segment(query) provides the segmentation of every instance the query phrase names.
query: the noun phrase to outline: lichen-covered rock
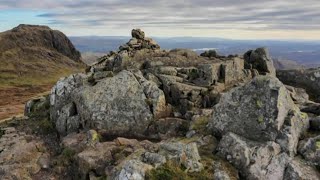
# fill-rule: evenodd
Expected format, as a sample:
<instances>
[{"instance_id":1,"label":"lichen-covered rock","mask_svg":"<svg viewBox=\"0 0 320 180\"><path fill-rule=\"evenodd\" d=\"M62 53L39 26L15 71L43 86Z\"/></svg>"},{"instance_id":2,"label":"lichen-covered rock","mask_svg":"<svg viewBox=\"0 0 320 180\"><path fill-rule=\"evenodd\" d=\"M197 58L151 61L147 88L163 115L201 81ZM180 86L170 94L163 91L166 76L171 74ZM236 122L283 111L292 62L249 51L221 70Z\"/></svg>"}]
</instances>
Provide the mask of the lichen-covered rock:
<instances>
[{"instance_id":1,"label":"lichen-covered rock","mask_svg":"<svg viewBox=\"0 0 320 180\"><path fill-rule=\"evenodd\" d=\"M90 171L94 171L96 174L101 176L104 175L104 171L107 166L112 164L113 160L113 158L112 151L116 149L117 148L115 143L111 142L106 142L102 143L98 143L93 147L86 148L85 150L80 153L76 155L76 161L78 165L79 178L80 177L85 178Z\"/></svg>"},{"instance_id":2,"label":"lichen-covered rock","mask_svg":"<svg viewBox=\"0 0 320 180\"><path fill-rule=\"evenodd\" d=\"M235 88L222 96L220 101L214 108L213 114L208 127L216 134L221 136L228 132L232 132L251 140L263 142L266 141L274 141L278 139L287 143L280 143L286 150L294 153L301 133L308 128L308 116L300 111L294 104L285 87L278 79L270 76L261 76L257 77L249 83L242 87ZM288 144L292 144L289 147Z\"/></svg>"},{"instance_id":3,"label":"lichen-covered rock","mask_svg":"<svg viewBox=\"0 0 320 180\"><path fill-rule=\"evenodd\" d=\"M122 71L113 77L102 79L93 86L88 84L82 83L85 78L79 75L71 76L58 82L58 84L53 88L51 96L51 119L55 122L57 129L62 136L76 131L80 128L91 128L102 129L110 135L137 136L142 138L149 125L154 118L160 118L166 114L167 110L166 102L164 94L155 83L147 80L142 76L141 72L137 72L133 73L128 71Z\"/></svg>"},{"instance_id":4,"label":"lichen-covered rock","mask_svg":"<svg viewBox=\"0 0 320 180\"><path fill-rule=\"evenodd\" d=\"M284 83L292 86L306 89L307 93L309 94L311 99L315 100L316 102L320 102L320 91L319 93L320 85L320 68L315 68L313 69L308 69L288 70L281 70L277 71L277 77Z\"/></svg>"},{"instance_id":5,"label":"lichen-covered rock","mask_svg":"<svg viewBox=\"0 0 320 180\"><path fill-rule=\"evenodd\" d=\"M77 113L76 109L71 108L75 108L71 96L73 94L74 90L82 86L87 76L83 74L74 74L76 75L71 75L68 77L60 79L54 87L52 88L50 96L50 117L52 121L56 124L56 127L59 132L60 133L64 135L67 133L67 124L73 124L75 119L77 118ZM69 126L69 129L74 129L78 127L73 127ZM70 121L70 123L67 122Z\"/></svg>"},{"instance_id":6,"label":"lichen-covered rock","mask_svg":"<svg viewBox=\"0 0 320 180\"><path fill-rule=\"evenodd\" d=\"M164 117L167 115L167 108L165 96L164 92L160 89L159 89L157 84L155 82L149 81L146 79L144 77L141 72L142 71L137 71L133 72L136 78L142 87L145 94L146 95L148 104L152 110L155 120L156 119Z\"/></svg>"},{"instance_id":7,"label":"lichen-covered rock","mask_svg":"<svg viewBox=\"0 0 320 180\"><path fill-rule=\"evenodd\" d=\"M128 160L130 161L125 162L118 176L113 179L118 180L144 180L145 178L146 172L147 172L154 168L150 165L144 163L139 160Z\"/></svg>"},{"instance_id":8,"label":"lichen-covered rock","mask_svg":"<svg viewBox=\"0 0 320 180\"><path fill-rule=\"evenodd\" d=\"M203 165L200 162L201 158L198 151L197 144L193 142L193 143L184 144L180 142L164 142L160 144L160 148L159 153L165 156L170 160L175 161L176 163L184 165L187 169L187 171L192 172L199 172L203 169Z\"/></svg>"},{"instance_id":9,"label":"lichen-covered rock","mask_svg":"<svg viewBox=\"0 0 320 180\"><path fill-rule=\"evenodd\" d=\"M306 139L305 139L299 142L298 152L303 156L306 160L315 165L320 165L320 136L315 136L317 137Z\"/></svg>"},{"instance_id":10,"label":"lichen-covered rock","mask_svg":"<svg viewBox=\"0 0 320 180\"><path fill-rule=\"evenodd\" d=\"M25 108L24 115L27 116L31 116L36 115L34 114L41 115L39 114L46 116L50 107L49 96L44 97L37 98L30 100L26 103Z\"/></svg>"},{"instance_id":11,"label":"lichen-covered rock","mask_svg":"<svg viewBox=\"0 0 320 180\"><path fill-rule=\"evenodd\" d=\"M289 92L291 97L296 104L303 104L308 102L309 100L309 96L303 88L297 88L290 86L286 85L286 87Z\"/></svg>"},{"instance_id":12,"label":"lichen-covered rock","mask_svg":"<svg viewBox=\"0 0 320 180\"><path fill-rule=\"evenodd\" d=\"M276 71L274 67L273 62L271 58L267 49L265 48L257 48L259 49L249 51L244 54L245 64L245 68L248 69L257 69L260 74L269 74L273 76L277 75L276 74Z\"/></svg>"},{"instance_id":13,"label":"lichen-covered rock","mask_svg":"<svg viewBox=\"0 0 320 180\"><path fill-rule=\"evenodd\" d=\"M243 176L244 176L248 179L277 179L281 180L283 176L285 168L289 160L288 156L284 153L281 154L281 149L279 145L275 143L270 141L263 143L251 141L237 135L233 133L227 133L221 140L218 146L218 154L222 156L242 172Z\"/></svg>"},{"instance_id":14,"label":"lichen-covered rock","mask_svg":"<svg viewBox=\"0 0 320 180\"><path fill-rule=\"evenodd\" d=\"M304 160L300 158L296 157L289 163L287 168L286 169L284 177L284 180L318 180L320 177L320 173L313 167L308 165L308 163Z\"/></svg>"},{"instance_id":15,"label":"lichen-covered rock","mask_svg":"<svg viewBox=\"0 0 320 180\"><path fill-rule=\"evenodd\" d=\"M161 155L157 153L145 152L142 156L142 161L148 164L150 164L154 166L156 168L166 163L166 159L165 156Z\"/></svg>"},{"instance_id":16,"label":"lichen-covered rock","mask_svg":"<svg viewBox=\"0 0 320 180\"><path fill-rule=\"evenodd\" d=\"M76 90L73 95L73 100L77 107L82 122L81 123L83 127L91 127L105 130L108 134L122 136L120 135L142 136L147 127L154 117L147 102L147 98L141 86L133 74L127 71L122 71L113 77L104 79L94 86L85 86Z\"/></svg>"}]
</instances>

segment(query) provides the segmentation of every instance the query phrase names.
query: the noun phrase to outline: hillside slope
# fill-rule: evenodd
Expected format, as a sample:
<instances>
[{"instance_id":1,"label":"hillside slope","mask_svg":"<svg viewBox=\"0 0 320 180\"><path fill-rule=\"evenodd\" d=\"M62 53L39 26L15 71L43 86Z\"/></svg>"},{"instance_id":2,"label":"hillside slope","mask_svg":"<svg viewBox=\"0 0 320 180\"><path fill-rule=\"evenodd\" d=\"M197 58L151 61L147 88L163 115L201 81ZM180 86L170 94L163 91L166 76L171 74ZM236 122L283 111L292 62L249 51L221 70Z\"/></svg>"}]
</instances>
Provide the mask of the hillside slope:
<instances>
[{"instance_id":1,"label":"hillside slope","mask_svg":"<svg viewBox=\"0 0 320 180\"><path fill-rule=\"evenodd\" d=\"M22 110L20 106L22 107L25 100L37 94L49 90L50 86L61 77L65 76L83 69L84 66L81 60L81 55L75 48L69 39L61 32L56 30L51 30L48 26L25 25L20 25L10 30L0 33L0 108L0 119L4 118L11 110L15 113Z\"/></svg>"}]
</instances>

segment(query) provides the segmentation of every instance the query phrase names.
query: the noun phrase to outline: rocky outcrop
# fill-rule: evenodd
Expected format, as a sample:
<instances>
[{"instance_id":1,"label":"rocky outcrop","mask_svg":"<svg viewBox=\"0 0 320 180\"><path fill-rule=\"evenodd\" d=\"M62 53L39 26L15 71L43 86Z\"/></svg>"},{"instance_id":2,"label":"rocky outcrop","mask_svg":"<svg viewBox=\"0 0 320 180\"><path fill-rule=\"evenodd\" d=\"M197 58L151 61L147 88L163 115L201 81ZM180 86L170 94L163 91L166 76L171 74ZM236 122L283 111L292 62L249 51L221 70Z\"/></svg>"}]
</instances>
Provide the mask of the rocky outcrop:
<instances>
[{"instance_id":1,"label":"rocky outcrop","mask_svg":"<svg viewBox=\"0 0 320 180\"><path fill-rule=\"evenodd\" d=\"M299 143L299 147L298 150L301 155L309 162L315 165L318 165L319 167L320 155L320 136L315 136L317 137L310 138L303 140Z\"/></svg>"},{"instance_id":2,"label":"rocky outcrop","mask_svg":"<svg viewBox=\"0 0 320 180\"><path fill-rule=\"evenodd\" d=\"M313 100L320 102L320 98L319 100L320 94L319 90L320 88L320 70L319 68L317 69L308 69L288 70L278 70L277 73L277 77L285 84L289 85L306 89L306 90Z\"/></svg>"},{"instance_id":3,"label":"rocky outcrop","mask_svg":"<svg viewBox=\"0 0 320 180\"><path fill-rule=\"evenodd\" d=\"M259 49L247 51L244 55L245 63L245 67L248 69L256 69L261 74L269 74L275 76L276 72L274 67L273 62L271 58L267 49L265 48L257 48Z\"/></svg>"},{"instance_id":4,"label":"rocky outcrop","mask_svg":"<svg viewBox=\"0 0 320 180\"><path fill-rule=\"evenodd\" d=\"M319 179L320 175L314 167L307 165L308 163L302 159L298 157L297 157L293 159L286 169L284 177L284 180L315 180Z\"/></svg>"},{"instance_id":5,"label":"rocky outcrop","mask_svg":"<svg viewBox=\"0 0 320 180\"><path fill-rule=\"evenodd\" d=\"M281 153L281 149L279 145L274 142L269 141L264 143L255 142L241 137L233 133L228 133L222 138L218 147L219 155L223 156L226 159L238 169L242 170L242 175L248 179L281 179L284 177L284 173L286 166L289 161L288 155Z\"/></svg>"},{"instance_id":6,"label":"rocky outcrop","mask_svg":"<svg viewBox=\"0 0 320 180\"><path fill-rule=\"evenodd\" d=\"M294 104L287 91L285 86L276 78L269 76L259 76L243 87L235 88L221 97L221 101L214 107L213 115L210 124L211 128L215 134L222 136L229 132L232 132L249 139L260 142L269 141L277 141L285 149L291 153L296 153L296 148L299 140L300 134L308 128L308 116L300 111Z\"/></svg>"},{"instance_id":7,"label":"rocky outcrop","mask_svg":"<svg viewBox=\"0 0 320 180\"><path fill-rule=\"evenodd\" d=\"M73 179L161 179L263 179L267 180L300 179L318 179L318 173L315 168L319 166L318 137L314 135L318 130L317 103L310 101L307 92L303 89L285 85L275 77L273 64L266 49L262 48L246 53L245 57L233 56L224 57L208 53L201 56L190 50L185 49L161 50L157 44L145 36L145 32L134 28L131 40L120 47L118 51L109 53L89 68L85 74L77 74L61 79L52 89L50 96L50 116L60 139L62 149L58 157L67 159L67 165L56 162L55 169L64 168ZM35 99L26 104L26 115L32 117L39 111L47 109L46 99Z\"/></svg>"}]
</instances>

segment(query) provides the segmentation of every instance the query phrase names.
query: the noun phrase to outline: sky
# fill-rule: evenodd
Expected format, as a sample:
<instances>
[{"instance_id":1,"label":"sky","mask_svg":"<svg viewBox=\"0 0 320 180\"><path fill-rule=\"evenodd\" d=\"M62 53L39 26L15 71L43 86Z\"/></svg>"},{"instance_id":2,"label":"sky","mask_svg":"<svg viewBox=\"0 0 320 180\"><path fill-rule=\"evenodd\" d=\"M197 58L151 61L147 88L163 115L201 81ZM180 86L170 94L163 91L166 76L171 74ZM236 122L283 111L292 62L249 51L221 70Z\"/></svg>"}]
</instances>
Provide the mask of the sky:
<instances>
[{"instance_id":1,"label":"sky","mask_svg":"<svg viewBox=\"0 0 320 180\"><path fill-rule=\"evenodd\" d=\"M69 36L84 36L88 35L109 36L129 36L132 28L140 28L144 30L148 36L169 37L185 36L202 37L216 37L234 39L265 39L308 40L320 40L320 0L266 0L262 1L256 0L0 0L0 32L11 29L19 24L38 24L50 26L53 29L57 29L63 32Z\"/></svg>"}]
</instances>

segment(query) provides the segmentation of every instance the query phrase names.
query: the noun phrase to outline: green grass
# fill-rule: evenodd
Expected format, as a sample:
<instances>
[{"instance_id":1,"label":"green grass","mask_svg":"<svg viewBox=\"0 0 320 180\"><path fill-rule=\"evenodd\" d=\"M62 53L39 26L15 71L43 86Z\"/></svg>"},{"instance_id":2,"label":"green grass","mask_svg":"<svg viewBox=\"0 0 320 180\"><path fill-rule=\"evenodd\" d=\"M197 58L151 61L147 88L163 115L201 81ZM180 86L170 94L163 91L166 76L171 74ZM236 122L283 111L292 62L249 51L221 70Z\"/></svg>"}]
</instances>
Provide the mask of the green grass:
<instances>
[{"instance_id":1,"label":"green grass","mask_svg":"<svg viewBox=\"0 0 320 180\"><path fill-rule=\"evenodd\" d=\"M201 132L206 132L207 128L208 127L206 127L209 121L209 118L205 116L203 116L199 117L199 118L195 120L191 126L191 129L194 130Z\"/></svg>"},{"instance_id":2,"label":"green grass","mask_svg":"<svg viewBox=\"0 0 320 180\"><path fill-rule=\"evenodd\" d=\"M150 171L146 174L146 179L151 180L208 180L213 178L213 170L211 169L207 169L197 173L186 173L185 168L171 161L168 161L167 163L163 165L156 169L154 169Z\"/></svg>"},{"instance_id":3,"label":"green grass","mask_svg":"<svg viewBox=\"0 0 320 180\"><path fill-rule=\"evenodd\" d=\"M84 66L77 63L63 56L55 55L57 56L51 59L46 56L42 57L44 53L45 54L50 52L49 50L40 48L32 48L24 50L17 48L8 50L4 52L0 53L0 88L23 86L33 85L32 86L46 85L50 85L55 83L59 78L70 75L70 74L83 71Z\"/></svg>"}]
</instances>

